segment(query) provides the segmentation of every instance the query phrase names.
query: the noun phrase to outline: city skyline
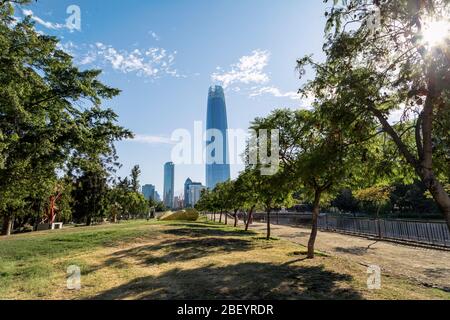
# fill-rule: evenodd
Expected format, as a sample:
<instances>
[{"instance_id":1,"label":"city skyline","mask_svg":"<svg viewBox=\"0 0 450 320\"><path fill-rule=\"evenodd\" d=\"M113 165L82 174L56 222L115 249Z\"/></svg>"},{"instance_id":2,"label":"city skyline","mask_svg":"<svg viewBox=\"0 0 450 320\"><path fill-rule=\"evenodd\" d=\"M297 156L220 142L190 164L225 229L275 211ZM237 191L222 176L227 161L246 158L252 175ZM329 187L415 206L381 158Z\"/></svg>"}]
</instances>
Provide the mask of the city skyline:
<instances>
[{"instance_id":1,"label":"city skyline","mask_svg":"<svg viewBox=\"0 0 450 320\"><path fill-rule=\"evenodd\" d=\"M98 68L103 70L101 78L104 83L122 89L122 94L104 106L111 107L118 114L121 124L135 133L135 138L117 143L117 150L122 167L116 175L124 178L135 165L139 165L142 171L141 182L154 184L157 190L162 191L164 182L163 166L170 158L173 143L170 138L173 131L181 127L193 131L195 121L204 121L206 112L205 89L211 85L220 84L224 87L228 106L228 126L233 129L246 129L255 117L266 115L275 107L301 108L307 104L295 94L302 84L295 69L297 59L307 54L313 54L316 59L323 57L322 46L325 4L320 1L314 2L251 0L240 2L199 0L194 2L170 1L148 1L130 0L127 4L127 10L123 10L123 3L119 1L110 1L106 4L100 1L77 0L81 13L81 31L61 27L68 16L65 9L74 3L69 0L48 0L34 3L27 7L27 14L31 13L36 22L36 29L44 33L61 37L61 47L74 56L74 61L81 69ZM175 194L182 194L184 181L188 176L195 181L206 182L204 165L177 165L177 174L175 178ZM232 179L236 177L242 166L232 164L230 168ZM24 12L19 10L15 16L24 16ZM290 37L279 37L290 32ZM227 19L233 15L233 24Z\"/></svg>"},{"instance_id":2,"label":"city skyline","mask_svg":"<svg viewBox=\"0 0 450 320\"><path fill-rule=\"evenodd\" d=\"M205 168L206 172L205 187L212 190L218 183L227 181L231 178L230 174L227 115L226 101L223 88L219 84L209 87L208 92L206 122L206 130L207 134L205 142L205 149L206 156ZM204 187L202 182L194 182L188 177L184 184L183 197L184 207L193 207L198 200L201 192ZM167 172L169 163L172 169L175 165L171 162L164 165L164 175L165 179L164 186L164 203L168 202L166 195L170 182L166 181L168 173ZM146 193L154 193L156 190L154 184L147 184L141 189L145 197L151 197ZM175 185L171 189L175 199L181 195L175 195ZM200 188L190 190L189 187L200 186ZM175 181L175 176L173 176L173 181Z\"/></svg>"},{"instance_id":3,"label":"city skyline","mask_svg":"<svg viewBox=\"0 0 450 320\"><path fill-rule=\"evenodd\" d=\"M119 1L59 0L0 0L0 297L1 301L150 301L149 310L170 318L285 318L311 300L400 301L405 300L450 301L450 134L450 0L326 0L322 1L224 0Z\"/></svg>"}]
</instances>

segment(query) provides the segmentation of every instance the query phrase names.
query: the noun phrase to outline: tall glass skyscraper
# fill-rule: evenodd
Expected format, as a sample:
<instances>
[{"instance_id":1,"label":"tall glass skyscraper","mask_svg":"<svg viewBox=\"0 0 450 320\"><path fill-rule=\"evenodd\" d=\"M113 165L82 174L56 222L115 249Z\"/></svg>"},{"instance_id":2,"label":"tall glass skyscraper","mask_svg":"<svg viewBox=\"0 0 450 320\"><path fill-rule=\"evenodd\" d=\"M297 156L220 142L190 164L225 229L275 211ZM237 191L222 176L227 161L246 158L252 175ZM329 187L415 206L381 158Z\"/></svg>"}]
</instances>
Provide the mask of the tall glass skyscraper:
<instances>
[{"instance_id":1,"label":"tall glass skyscraper","mask_svg":"<svg viewBox=\"0 0 450 320\"><path fill-rule=\"evenodd\" d=\"M164 192L163 197L164 205L169 208L173 208L174 206L174 177L175 179L174 172L174 164L171 162L169 162L164 165Z\"/></svg>"},{"instance_id":2,"label":"tall glass skyscraper","mask_svg":"<svg viewBox=\"0 0 450 320\"><path fill-rule=\"evenodd\" d=\"M147 184L142 187L142 192L144 196L147 200L155 200L155 195L156 189L155 191L155 186L151 184Z\"/></svg>"},{"instance_id":3,"label":"tall glass skyscraper","mask_svg":"<svg viewBox=\"0 0 450 320\"><path fill-rule=\"evenodd\" d=\"M189 178L188 178L185 183L184 186L184 207L187 208L188 208L190 204L189 197L189 188L192 183L193 183L191 179Z\"/></svg>"},{"instance_id":4,"label":"tall glass skyscraper","mask_svg":"<svg viewBox=\"0 0 450 320\"><path fill-rule=\"evenodd\" d=\"M227 130L228 129L226 105L224 91L222 87L217 85L209 88L207 111L207 122L206 126L207 132L207 139L206 144L207 148L206 161L206 184L207 188L212 189L219 183L230 179L230 173L229 156Z\"/></svg>"}]
</instances>

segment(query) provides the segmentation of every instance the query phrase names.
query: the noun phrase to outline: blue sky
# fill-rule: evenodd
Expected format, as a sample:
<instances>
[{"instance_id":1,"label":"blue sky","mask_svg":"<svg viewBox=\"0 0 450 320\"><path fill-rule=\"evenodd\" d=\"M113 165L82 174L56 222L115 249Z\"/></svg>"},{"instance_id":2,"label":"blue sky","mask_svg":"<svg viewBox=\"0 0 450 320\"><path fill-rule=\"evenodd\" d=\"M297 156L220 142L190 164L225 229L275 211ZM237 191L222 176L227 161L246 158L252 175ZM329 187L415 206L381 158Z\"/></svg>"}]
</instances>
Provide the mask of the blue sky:
<instances>
[{"instance_id":1,"label":"blue sky","mask_svg":"<svg viewBox=\"0 0 450 320\"><path fill-rule=\"evenodd\" d=\"M208 87L213 84L225 85L229 127L235 129L246 129L253 118L267 114L276 107L300 108L307 106L308 102L296 96L296 92L305 80L299 80L295 68L296 59L307 54L313 54L316 59L322 59L323 32L325 23L324 13L326 6L321 0L240 0L183 0L158 1L130 0L126 1L112 0L39 0L23 10L17 10L15 15L33 14L38 31L61 37L61 46L73 55L81 69L97 67L103 69L102 79L106 84L122 89L122 94L105 105L114 109L119 115L120 124L132 130L138 137L132 141L123 141L117 144L118 153L123 166L118 175L126 176L134 165L138 164L142 171L141 184L154 183L161 195L163 184L163 164L171 159L173 143L169 140L173 131L180 128L193 131L195 121L205 121ZM187 177L205 183L205 165L178 165L176 169L175 192L181 193L183 184ZM78 5L81 13L81 30L69 30L64 23L69 16L66 11L70 5ZM232 167L232 177L236 176L241 167L236 165Z\"/></svg>"}]
</instances>

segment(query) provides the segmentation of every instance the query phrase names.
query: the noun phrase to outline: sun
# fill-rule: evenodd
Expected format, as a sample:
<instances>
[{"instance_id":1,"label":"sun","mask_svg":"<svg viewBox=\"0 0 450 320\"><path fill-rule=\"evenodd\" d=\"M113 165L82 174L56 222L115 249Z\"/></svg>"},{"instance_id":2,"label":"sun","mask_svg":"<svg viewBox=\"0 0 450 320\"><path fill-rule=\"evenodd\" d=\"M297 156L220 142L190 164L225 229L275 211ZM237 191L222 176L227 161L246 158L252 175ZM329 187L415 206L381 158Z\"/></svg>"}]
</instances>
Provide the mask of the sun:
<instances>
[{"instance_id":1,"label":"sun","mask_svg":"<svg viewBox=\"0 0 450 320\"><path fill-rule=\"evenodd\" d=\"M438 20L434 21L431 21L425 24L422 32L423 40L425 43L432 47L438 46L444 44L450 37L450 24L448 20Z\"/></svg>"}]
</instances>

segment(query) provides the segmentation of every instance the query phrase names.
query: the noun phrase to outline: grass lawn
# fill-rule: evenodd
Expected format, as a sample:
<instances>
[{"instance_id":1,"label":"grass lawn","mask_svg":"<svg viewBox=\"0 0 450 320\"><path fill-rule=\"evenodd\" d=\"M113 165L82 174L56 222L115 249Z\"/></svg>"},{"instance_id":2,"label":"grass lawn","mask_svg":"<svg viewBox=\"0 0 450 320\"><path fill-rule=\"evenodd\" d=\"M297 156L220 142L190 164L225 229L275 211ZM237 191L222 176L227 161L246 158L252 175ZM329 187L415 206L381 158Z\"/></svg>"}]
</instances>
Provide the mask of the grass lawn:
<instances>
[{"instance_id":1,"label":"grass lawn","mask_svg":"<svg viewBox=\"0 0 450 320\"><path fill-rule=\"evenodd\" d=\"M305 260L305 248L287 241L274 239L267 242L261 235L206 221L192 222L181 222L133 221L112 225L76 228L14 236L0 239L0 299L7 299L450 299L450 293L425 287L406 279L382 274L382 290L367 290L367 267L342 258L320 254L313 260ZM78 265L81 269L82 290L74 291L66 289L66 268L71 265Z\"/></svg>"}]
</instances>

